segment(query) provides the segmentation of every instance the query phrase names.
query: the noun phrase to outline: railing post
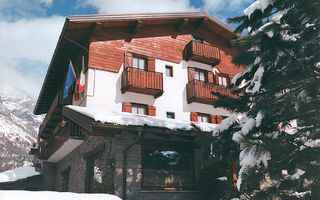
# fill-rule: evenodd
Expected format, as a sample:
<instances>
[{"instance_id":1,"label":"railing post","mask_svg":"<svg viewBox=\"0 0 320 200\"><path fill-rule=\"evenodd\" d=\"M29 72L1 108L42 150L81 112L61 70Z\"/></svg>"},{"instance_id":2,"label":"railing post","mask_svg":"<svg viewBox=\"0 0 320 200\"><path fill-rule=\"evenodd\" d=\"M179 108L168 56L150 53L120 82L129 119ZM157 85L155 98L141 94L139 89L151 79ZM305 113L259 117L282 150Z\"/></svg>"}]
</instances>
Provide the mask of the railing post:
<instances>
[{"instance_id":1,"label":"railing post","mask_svg":"<svg viewBox=\"0 0 320 200\"><path fill-rule=\"evenodd\" d=\"M193 97L196 97L196 82L198 81L194 80L193 79L194 83L194 88L193 93Z\"/></svg>"},{"instance_id":2,"label":"railing post","mask_svg":"<svg viewBox=\"0 0 320 200\"><path fill-rule=\"evenodd\" d=\"M129 68L128 66L125 70L126 82L126 88L129 84Z\"/></svg>"}]
</instances>

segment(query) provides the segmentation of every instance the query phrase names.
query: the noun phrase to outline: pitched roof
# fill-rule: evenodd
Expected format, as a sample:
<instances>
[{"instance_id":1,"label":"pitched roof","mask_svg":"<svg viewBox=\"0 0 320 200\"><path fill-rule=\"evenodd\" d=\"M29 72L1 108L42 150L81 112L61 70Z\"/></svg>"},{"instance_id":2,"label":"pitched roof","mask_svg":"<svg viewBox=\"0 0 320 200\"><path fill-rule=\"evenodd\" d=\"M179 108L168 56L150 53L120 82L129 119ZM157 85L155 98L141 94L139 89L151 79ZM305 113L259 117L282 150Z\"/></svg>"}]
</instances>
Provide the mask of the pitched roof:
<instances>
[{"instance_id":1,"label":"pitched roof","mask_svg":"<svg viewBox=\"0 0 320 200\"><path fill-rule=\"evenodd\" d=\"M178 13L159 13L137 14L105 15L79 15L67 17L60 36L54 53L52 58L42 87L34 110L34 114L42 114L47 112L58 91L63 85L69 61L70 60L74 60L80 51L88 51L89 43L93 36L98 35L101 30L106 29L123 28L123 30L127 30L128 37L152 37L161 34L165 34L173 36L183 34L191 34L197 32L200 28L208 31L210 36L219 38L219 42L225 44L232 39L240 37L240 35L235 34L233 29L216 18L205 12L182 12ZM132 33L139 23L146 27L150 27L159 26L166 30L164 33L159 33L149 32L144 27L144 31L143 35L137 33L133 35ZM121 35L113 34L113 39L126 39Z\"/></svg>"}]
</instances>

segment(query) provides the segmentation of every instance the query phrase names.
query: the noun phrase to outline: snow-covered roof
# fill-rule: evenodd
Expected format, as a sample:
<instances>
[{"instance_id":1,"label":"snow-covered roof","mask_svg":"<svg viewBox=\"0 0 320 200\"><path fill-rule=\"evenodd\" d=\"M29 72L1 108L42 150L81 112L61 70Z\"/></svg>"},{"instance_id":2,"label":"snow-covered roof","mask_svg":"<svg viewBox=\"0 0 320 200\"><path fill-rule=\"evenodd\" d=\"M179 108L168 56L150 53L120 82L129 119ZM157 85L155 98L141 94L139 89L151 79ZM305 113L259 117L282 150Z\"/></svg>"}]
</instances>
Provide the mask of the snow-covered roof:
<instances>
[{"instance_id":1,"label":"snow-covered roof","mask_svg":"<svg viewBox=\"0 0 320 200\"><path fill-rule=\"evenodd\" d=\"M24 166L17 168L0 173L0 183L3 182L8 182L17 181L17 180L26 178L31 177L37 175L41 174L37 172L36 172L34 167L28 166ZM2 198L0 198L1 200L2 200ZM0 196L1 197L1 194Z\"/></svg>"},{"instance_id":2,"label":"snow-covered roof","mask_svg":"<svg viewBox=\"0 0 320 200\"><path fill-rule=\"evenodd\" d=\"M118 197L113 195L107 194L83 194L79 193L61 192L38 191L37 192L33 191L12 190L8 191L0 190L0 199L3 200L21 200L19 199L28 200L44 199L49 200L122 200Z\"/></svg>"},{"instance_id":3,"label":"snow-covered roof","mask_svg":"<svg viewBox=\"0 0 320 200\"><path fill-rule=\"evenodd\" d=\"M125 112L120 113L107 111L99 108L91 107L83 107L71 105L66 106L66 107L87 116L94 119L96 122L107 123L118 125L135 126L144 126L157 127L166 128L172 130L186 130L188 131L198 129L204 132L212 132L217 126L217 124L201 123L187 122L174 119L161 118L157 117L142 115L137 115L130 113L123 113Z\"/></svg>"}]
</instances>

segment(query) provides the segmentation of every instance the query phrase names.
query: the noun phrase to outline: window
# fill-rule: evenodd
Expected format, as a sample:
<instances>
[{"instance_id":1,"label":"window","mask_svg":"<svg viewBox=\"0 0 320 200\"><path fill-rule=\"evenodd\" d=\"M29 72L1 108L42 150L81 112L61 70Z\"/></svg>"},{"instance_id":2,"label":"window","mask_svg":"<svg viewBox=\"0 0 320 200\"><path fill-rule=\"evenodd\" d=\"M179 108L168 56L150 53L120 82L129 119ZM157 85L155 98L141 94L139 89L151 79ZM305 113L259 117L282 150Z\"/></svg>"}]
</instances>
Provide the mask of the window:
<instances>
[{"instance_id":1,"label":"window","mask_svg":"<svg viewBox=\"0 0 320 200\"><path fill-rule=\"evenodd\" d=\"M139 69L146 70L146 59L137 57L133 57L132 60L132 67L135 68Z\"/></svg>"},{"instance_id":2,"label":"window","mask_svg":"<svg viewBox=\"0 0 320 200\"><path fill-rule=\"evenodd\" d=\"M102 160L102 157L103 151L100 152L90 157L87 161L87 177L88 179L87 192L92 193L104 193L103 174L103 170L104 164Z\"/></svg>"},{"instance_id":3,"label":"window","mask_svg":"<svg viewBox=\"0 0 320 200\"><path fill-rule=\"evenodd\" d=\"M167 117L167 118L171 119L175 119L175 114L172 112L168 112L166 113Z\"/></svg>"},{"instance_id":4,"label":"window","mask_svg":"<svg viewBox=\"0 0 320 200\"><path fill-rule=\"evenodd\" d=\"M68 192L69 177L71 168L69 166L68 168L62 171L61 173L62 179L61 188L61 192Z\"/></svg>"},{"instance_id":5,"label":"window","mask_svg":"<svg viewBox=\"0 0 320 200\"><path fill-rule=\"evenodd\" d=\"M197 118L198 116L198 122L201 122L210 123L210 115L209 114L199 113L198 114Z\"/></svg>"},{"instance_id":6,"label":"window","mask_svg":"<svg viewBox=\"0 0 320 200\"><path fill-rule=\"evenodd\" d=\"M141 115L145 115L149 114L147 112L147 107L146 105L136 104L132 104L132 113L135 114Z\"/></svg>"},{"instance_id":7,"label":"window","mask_svg":"<svg viewBox=\"0 0 320 200\"><path fill-rule=\"evenodd\" d=\"M165 69L166 76L173 77L173 67L171 66L167 66L166 64Z\"/></svg>"},{"instance_id":8,"label":"window","mask_svg":"<svg viewBox=\"0 0 320 200\"><path fill-rule=\"evenodd\" d=\"M143 145L142 148L142 189L157 189L172 190L193 189L194 185L193 168L193 153L190 147L181 149L174 148L168 147L157 146L155 145L151 146Z\"/></svg>"},{"instance_id":9,"label":"window","mask_svg":"<svg viewBox=\"0 0 320 200\"><path fill-rule=\"evenodd\" d=\"M205 73L205 71L196 69L195 72L195 80L203 81L203 82L207 81L206 71Z\"/></svg>"},{"instance_id":10,"label":"window","mask_svg":"<svg viewBox=\"0 0 320 200\"><path fill-rule=\"evenodd\" d=\"M229 77L226 75L227 76L219 75L218 76L218 80L219 80L218 84L223 86L227 86L228 84Z\"/></svg>"}]
</instances>

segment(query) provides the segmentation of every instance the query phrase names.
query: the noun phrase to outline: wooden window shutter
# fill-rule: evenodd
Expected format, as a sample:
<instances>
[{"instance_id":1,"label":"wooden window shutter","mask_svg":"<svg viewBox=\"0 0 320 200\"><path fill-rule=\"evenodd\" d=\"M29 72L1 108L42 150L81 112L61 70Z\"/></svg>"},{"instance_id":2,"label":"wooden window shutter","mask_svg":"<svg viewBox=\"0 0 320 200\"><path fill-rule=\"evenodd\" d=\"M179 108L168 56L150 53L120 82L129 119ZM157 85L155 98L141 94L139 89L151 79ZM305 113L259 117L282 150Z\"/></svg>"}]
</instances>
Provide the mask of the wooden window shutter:
<instances>
[{"instance_id":1,"label":"wooden window shutter","mask_svg":"<svg viewBox=\"0 0 320 200\"><path fill-rule=\"evenodd\" d=\"M215 77L215 84L218 85L219 85L219 73L216 72Z\"/></svg>"},{"instance_id":2,"label":"wooden window shutter","mask_svg":"<svg viewBox=\"0 0 320 200\"><path fill-rule=\"evenodd\" d=\"M208 72L208 82L211 83L215 83L215 81L214 78L215 80L213 72Z\"/></svg>"},{"instance_id":3,"label":"wooden window shutter","mask_svg":"<svg viewBox=\"0 0 320 200\"><path fill-rule=\"evenodd\" d=\"M195 69L190 67L188 67L188 80L189 82L195 79Z\"/></svg>"},{"instance_id":4,"label":"wooden window shutter","mask_svg":"<svg viewBox=\"0 0 320 200\"><path fill-rule=\"evenodd\" d=\"M222 116L217 116L217 124L220 124L222 122L223 118Z\"/></svg>"},{"instance_id":5,"label":"wooden window shutter","mask_svg":"<svg viewBox=\"0 0 320 200\"><path fill-rule=\"evenodd\" d=\"M231 83L230 76L228 76L226 77L227 81L227 85L228 87Z\"/></svg>"},{"instance_id":6,"label":"wooden window shutter","mask_svg":"<svg viewBox=\"0 0 320 200\"><path fill-rule=\"evenodd\" d=\"M147 63L148 61L148 65L147 68L148 66L148 71L155 71L155 58L150 58L149 56Z\"/></svg>"},{"instance_id":7,"label":"wooden window shutter","mask_svg":"<svg viewBox=\"0 0 320 200\"><path fill-rule=\"evenodd\" d=\"M198 113L193 112L192 111L190 115L191 121L196 122L198 122Z\"/></svg>"},{"instance_id":8,"label":"wooden window shutter","mask_svg":"<svg viewBox=\"0 0 320 200\"><path fill-rule=\"evenodd\" d=\"M156 116L156 107L154 106L148 106L148 115L151 116Z\"/></svg>"},{"instance_id":9,"label":"wooden window shutter","mask_svg":"<svg viewBox=\"0 0 320 200\"><path fill-rule=\"evenodd\" d=\"M213 124L217 124L217 120L216 115L211 115L211 123Z\"/></svg>"},{"instance_id":10,"label":"wooden window shutter","mask_svg":"<svg viewBox=\"0 0 320 200\"><path fill-rule=\"evenodd\" d=\"M131 67L132 67L132 54L127 52L126 54L125 52L124 60L125 58L124 63L124 68Z\"/></svg>"},{"instance_id":11,"label":"wooden window shutter","mask_svg":"<svg viewBox=\"0 0 320 200\"><path fill-rule=\"evenodd\" d=\"M122 112L127 112L132 113L132 106L130 102L123 102L122 105Z\"/></svg>"}]
</instances>

